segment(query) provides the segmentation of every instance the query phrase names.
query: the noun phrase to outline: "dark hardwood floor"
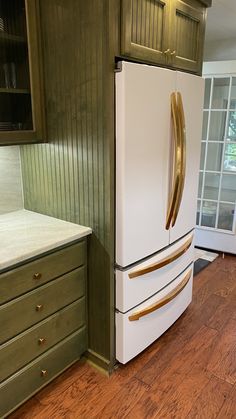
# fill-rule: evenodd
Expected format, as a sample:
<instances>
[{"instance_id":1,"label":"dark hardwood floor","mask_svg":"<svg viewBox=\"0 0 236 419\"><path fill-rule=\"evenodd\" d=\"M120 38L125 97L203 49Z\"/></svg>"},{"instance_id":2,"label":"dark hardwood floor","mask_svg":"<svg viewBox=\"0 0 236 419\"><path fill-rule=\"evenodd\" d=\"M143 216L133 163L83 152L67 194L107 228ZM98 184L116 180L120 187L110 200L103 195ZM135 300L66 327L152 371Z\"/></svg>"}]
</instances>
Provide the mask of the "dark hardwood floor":
<instances>
[{"instance_id":1,"label":"dark hardwood floor","mask_svg":"<svg viewBox=\"0 0 236 419\"><path fill-rule=\"evenodd\" d=\"M225 259L218 258L194 278L194 295L192 304L176 323L157 341L138 357L125 366L121 366L109 379L88 364L77 364L73 366L10 416L11 419L96 418L133 419L146 418L191 419L236 418L236 257L226 255Z\"/></svg>"}]
</instances>

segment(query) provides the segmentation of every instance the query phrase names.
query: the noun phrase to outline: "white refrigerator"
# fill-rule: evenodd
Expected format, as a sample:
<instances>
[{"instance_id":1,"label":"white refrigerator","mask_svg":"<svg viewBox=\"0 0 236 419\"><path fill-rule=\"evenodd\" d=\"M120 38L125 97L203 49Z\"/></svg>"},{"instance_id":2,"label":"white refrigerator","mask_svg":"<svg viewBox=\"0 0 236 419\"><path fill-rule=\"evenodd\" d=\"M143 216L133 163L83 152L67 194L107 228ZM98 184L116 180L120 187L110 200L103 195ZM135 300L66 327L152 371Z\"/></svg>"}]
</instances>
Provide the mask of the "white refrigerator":
<instances>
[{"instance_id":1,"label":"white refrigerator","mask_svg":"<svg viewBox=\"0 0 236 419\"><path fill-rule=\"evenodd\" d=\"M154 341L170 327L190 304L192 296L193 248L193 234L195 225L202 118L204 82L201 77L167 69L127 62L121 62L120 71L116 73L116 276L116 359L125 364Z\"/></svg>"}]
</instances>

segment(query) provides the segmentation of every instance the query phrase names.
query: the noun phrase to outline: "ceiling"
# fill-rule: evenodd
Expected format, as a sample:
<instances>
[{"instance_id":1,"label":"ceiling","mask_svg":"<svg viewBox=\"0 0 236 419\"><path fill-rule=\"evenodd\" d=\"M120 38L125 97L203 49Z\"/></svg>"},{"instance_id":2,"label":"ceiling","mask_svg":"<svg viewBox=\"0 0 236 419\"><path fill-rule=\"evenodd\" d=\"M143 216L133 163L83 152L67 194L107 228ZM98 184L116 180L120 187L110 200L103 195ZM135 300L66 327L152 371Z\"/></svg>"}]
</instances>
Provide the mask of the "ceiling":
<instances>
[{"instance_id":1,"label":"ceiling","mask_svg":"<svg viewBox=\"0 0 236 419\"><path fill-rule=\"evenodd\" d=\"M236 40L236 0L213 0L212 7L208 9L208 13L206 31L206 42L210 42L219 40L223 40L235 38Z\"/></svg>"}]
</instances>

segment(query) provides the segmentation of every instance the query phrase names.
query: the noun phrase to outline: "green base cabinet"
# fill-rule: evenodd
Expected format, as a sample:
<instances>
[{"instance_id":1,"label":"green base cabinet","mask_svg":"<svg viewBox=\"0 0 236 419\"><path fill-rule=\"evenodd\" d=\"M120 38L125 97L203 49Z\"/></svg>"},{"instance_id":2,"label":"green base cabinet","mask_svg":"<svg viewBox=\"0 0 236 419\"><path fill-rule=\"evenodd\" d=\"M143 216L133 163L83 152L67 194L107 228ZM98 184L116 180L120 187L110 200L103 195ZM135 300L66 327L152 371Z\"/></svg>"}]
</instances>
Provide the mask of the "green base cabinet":
<instances>
[{"instance_id":1,"label":"green base cabinet","mask_svg":"<svg viewBox=\"0 0 236 419\"><path fill-rule=\"evenodd\" d=\"M0 417L4 417L73 363L77 361L87 349L87 331L86 276L87 265L86 258L86 240L80 240L79 242L56 251L1 274L0 275L0 294L4 294L4 289L8 278L8 288L12 293L12 300L8 301L10 295L5 295L4 301L0 308L0 328L1 332L0 343ZM18 289L17 295L12 283L17 285L17 278L21 285ZM35 284L33 290L30 281ZM60 262L64 260L64 265Z\"/></svg>"}]
</instances>

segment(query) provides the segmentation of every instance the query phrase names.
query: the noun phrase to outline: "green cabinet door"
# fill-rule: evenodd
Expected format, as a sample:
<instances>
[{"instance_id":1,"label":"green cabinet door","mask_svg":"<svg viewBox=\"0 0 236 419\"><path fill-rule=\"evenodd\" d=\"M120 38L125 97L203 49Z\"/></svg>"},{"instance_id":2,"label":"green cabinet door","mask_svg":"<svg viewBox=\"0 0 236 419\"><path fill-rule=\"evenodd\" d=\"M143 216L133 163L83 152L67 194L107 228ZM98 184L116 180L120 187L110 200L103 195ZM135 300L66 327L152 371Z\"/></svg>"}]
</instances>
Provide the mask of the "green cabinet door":
<instances>
[{"instance_id":1,"label":"green cabinet door","mask_svg":"<svg viewBox=\"0 0 236 419\"><path fill-rule=\"evenodd\" d=\"M172 2L170 37L171 47L170 65L173 67L196 73L201 75L203 52L205 25L205 21L206 9L194 1L183 2L182 0L176 0Z\"/></svg>"},{"instance_id":2,"label":"green cabinet door","mask_svg":"<svg viewBox=\"0 0 236 419\"><path fill-rule=\"evenodd\" d=\"M121 27L121 55L130 58L137 60L166 66L172 68L176 68L201 74L205 25L206 8L200 1L192 0L122 0Z\"/></svg>"},{"instance_id":3,"label":"green cabinet door","mask_svg":"<svg viewBox=\"0 0 236 419\"><path fill-rule=\"evenodd\" d=\"M168 46L169 42L168 35L168 31L170 12L169 10L171 1L165 0L122 0L121 27L121 55L144 61L162 64L166 64Z\"/></svg>"},{"instance_id":4,"label":"green cabinet door","mask_svg":"<svg viewBox=\"0 0 236 419\"><path fill-rule=\"evenodd\" d=\"M42 72L41 68L42 62L40 51L40 27L38 8L39 4L39 0L14 0L8 1L0 0L0 69L0 145L20 144L45 141L43 102Z\"/></svg>"}]
</instances>

